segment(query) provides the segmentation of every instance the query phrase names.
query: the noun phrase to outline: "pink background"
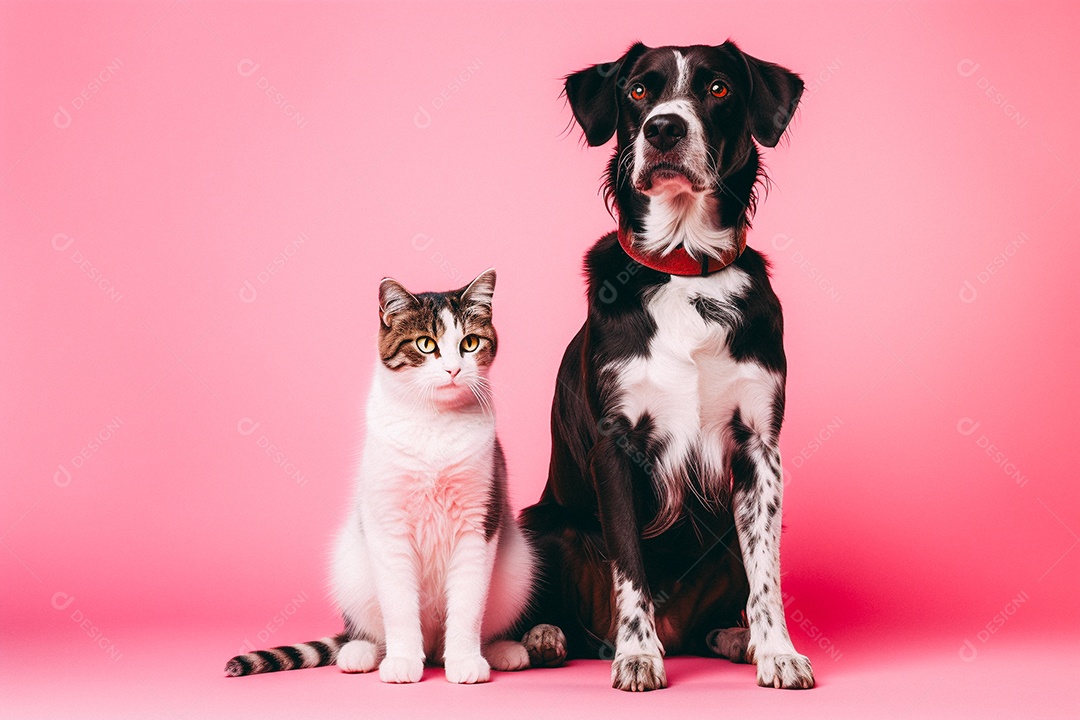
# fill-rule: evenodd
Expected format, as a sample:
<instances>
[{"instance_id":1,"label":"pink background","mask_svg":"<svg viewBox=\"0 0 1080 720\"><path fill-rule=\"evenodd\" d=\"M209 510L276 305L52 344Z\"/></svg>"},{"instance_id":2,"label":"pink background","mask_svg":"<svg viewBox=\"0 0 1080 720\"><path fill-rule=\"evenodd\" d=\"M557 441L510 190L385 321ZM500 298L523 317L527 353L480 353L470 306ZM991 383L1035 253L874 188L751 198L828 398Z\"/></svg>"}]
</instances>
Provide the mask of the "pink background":
<instances>
[{"instance_id":1,"label":"pink background","mask_svg":"<svg viewBox=\"0 0 1080 720\"><path fill-rule=\"evenodd\" d=\"M1075 716L1080 506L1076 472L1080 144L1075 140L1078 7L1073 3L790 3L224 4L180 0L155 3L4 3L0 8L0 269L3 495L0 511L0 680L8 716L304 717L364 712L496 714L510 703L538 717L735 708L737 714ZM765 155L775 185L759 211L749 243L770 256L787 321L788 411L782 443L788 475L783 560L793 639L813 659L821 687L808 694L757 690L752 669L715 661L673 660L670 690L640 699L615 694L599 661L496 679L487 689L449 688L434 669L418 688L391 688L329 669L238 680L221 678L223 662L242 647L310 640L340 627L323 590L327 549L345 508L374 352L377 280L388 273L414 289L449 289L497 266L496 318L502 341L493 379L517 508L537 498L547 469L549 407L558 359L584 316L580 256L612 223L596 191L610 149L584 149L560 93L560 76L591 63L614 60L634 38L652 45L718 43L731 36L750 54L797 69L809 85L788 141Z\"/></svg>"}]
</instances>

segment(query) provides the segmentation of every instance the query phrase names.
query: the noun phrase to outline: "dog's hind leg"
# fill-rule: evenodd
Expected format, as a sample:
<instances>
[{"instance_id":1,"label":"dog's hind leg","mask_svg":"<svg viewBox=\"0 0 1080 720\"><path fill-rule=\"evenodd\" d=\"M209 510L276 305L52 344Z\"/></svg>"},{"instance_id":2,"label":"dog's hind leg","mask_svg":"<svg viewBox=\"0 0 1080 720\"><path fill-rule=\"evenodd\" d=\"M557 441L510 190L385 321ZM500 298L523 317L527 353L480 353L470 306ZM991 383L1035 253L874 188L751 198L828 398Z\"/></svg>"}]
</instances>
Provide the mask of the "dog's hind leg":
<instances>
[{"instance_id":1,"label":"dog's hind leg","mask_svg":"<svg viewBox=\"0 0 1080 720\"><path fill-rule=\"evenodd\" d=\"M749 417L745 423L737 409L731 423L733 494L736 525L750 588L747 610L749 637L747 655L757 664L757 683L762 686L780 688L810 688L815 684L809 659L795 651L787 629L781 593L779 548L781 528L782 468L775 432L763 432L762 427L770 427L762 418Z\"/></svg>"},{"instance_id":2,"label":"dog's hind leg","mask_svg":"<svg viewBox=\"0 0 1080 720\"><path fill-rule=\"evenodd\" d=\"M561 628L554 625L541 623L534 626L523 636L522 643L528 654L530 667L557 667L565 661L567 654L567 646L565 634Z\"/></svg>"},{"instance_id":3,"label":"dog's hind leg","mask_svg":"<svg viewBox=\"0 0 1080 720\"><path fill-rule=\"evenodd\" d=\"M708 648L720 656L737 663L752 663L753 659L749 652L750 630L744 627L736 627L712 630L707 636L706 641Z\"/></svg>"},{"instance_id":4,"label":"dog's hind leg","mask_svg":"<svg viewBox=\"0 0 1080 720\"><path fill-rule=\"evenodd\" d=\"M598 657L590 652L590 634L597 634L596 624L604 624L598 634L606 634L610 613L610 574L597 548L600 543L599 530L584 529L570 517L565 509L556 503L543 501L522 511L521 522L535 549L538 561L534 595L518 628L523 634L522 642L529 653L531 668L560 666L568 657Z\"/></svg>"}]
</instances>

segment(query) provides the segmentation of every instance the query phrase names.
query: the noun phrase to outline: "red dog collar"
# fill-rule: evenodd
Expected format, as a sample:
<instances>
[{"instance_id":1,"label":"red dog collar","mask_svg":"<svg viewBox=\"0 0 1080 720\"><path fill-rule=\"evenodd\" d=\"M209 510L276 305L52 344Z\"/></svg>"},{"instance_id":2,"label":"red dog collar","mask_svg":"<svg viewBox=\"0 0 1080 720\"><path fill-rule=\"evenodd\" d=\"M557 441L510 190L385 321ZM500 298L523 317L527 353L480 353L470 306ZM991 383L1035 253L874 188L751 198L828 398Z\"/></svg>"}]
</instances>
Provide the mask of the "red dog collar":
<instances>
[{"instance_id":1,"label":"red dog collar","mask_svg":"<svg viewBox=\"0 0 1080 720\"><path fill-rule=\"evenodd\" d=\"M737 248L723 251L719 257L705 256L695 260L682 245L665 254L646 254L634 246L632 233L619 228L618 239L622 248L631 259L645 266L657 271L680 276L706 276L723 269L739 258L746 246L746 230L737 231Z\"/></svg>"}]
</instances>

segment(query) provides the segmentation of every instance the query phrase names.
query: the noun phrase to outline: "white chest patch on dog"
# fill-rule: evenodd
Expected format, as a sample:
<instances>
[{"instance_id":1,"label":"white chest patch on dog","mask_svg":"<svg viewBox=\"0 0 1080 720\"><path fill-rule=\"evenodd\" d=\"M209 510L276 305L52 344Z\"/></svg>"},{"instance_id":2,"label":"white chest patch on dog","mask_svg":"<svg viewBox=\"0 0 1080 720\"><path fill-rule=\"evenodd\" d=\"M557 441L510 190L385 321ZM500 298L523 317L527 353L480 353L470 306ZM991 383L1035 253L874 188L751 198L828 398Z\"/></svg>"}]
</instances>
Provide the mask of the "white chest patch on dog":
<instances>
[{"instance_id":1,"label":"white chest patch on dog","mask_svg":"<svg viewBox=\"0 0 1080 720\"><path fill-rule=\"evenodd\" d=\"M730 334L743 322L736 302L749 289L750 277L739 268L733 267L706 277L674 277L646 300L646 309L658 326L649 344L647 354L609 367L616 377L620 391L622 412L635 426L646 413L652 420L654 436L663 443L651 470L661 497L661 510L646 534L658 534L676 520L687 488L709 505L724 496L722 484L727 482L725 451L731 440L724 435L737 408L744 423L758 433L770 433L774 399L783 378L756 363L736 361L729 351Z\"/></svg>"}]
</instances>

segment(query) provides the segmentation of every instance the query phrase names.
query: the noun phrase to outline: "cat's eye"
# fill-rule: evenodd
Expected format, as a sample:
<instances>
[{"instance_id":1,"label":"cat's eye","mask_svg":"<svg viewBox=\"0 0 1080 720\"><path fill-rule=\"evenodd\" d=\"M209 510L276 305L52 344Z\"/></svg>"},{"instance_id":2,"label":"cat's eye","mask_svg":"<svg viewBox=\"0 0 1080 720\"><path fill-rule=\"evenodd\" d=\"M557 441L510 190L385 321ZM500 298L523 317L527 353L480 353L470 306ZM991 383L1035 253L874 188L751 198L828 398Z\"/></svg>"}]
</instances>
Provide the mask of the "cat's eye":
<instances>
[{"instance_id":1,"label":"cat's eye","mask_svg":"<svg viewBox=\"0 0 1080 720\"><path fill-rule=\"evenodd\" d=\"M728 95L729 91L728 86L721 81L717 80L710 85L710 93L717 98L722 98Z\"/></svg>"},{"instance_id":2,"label":"cat's eye","mask_svg":"<svg viewBox=\"0 0 1080 720\"><path fill-rule=\"evenodd\" d=\"M639 101L645 98L647 91L644 85L640 83L636 83L630 88L629 97L635 101Z\"/></svg>"},{"instance_id":3,"label":"cat's eye","mask_svg":"<svg viewBox=\"0 0 1080 720\"><path fill-rule=\"evenodd\" d=\"M424 336L416 338L415 343L417 347L422 353L429 354L434 352L437 348L437 343L430 337Z\"/></svg>"},{"instance_id":4,"label":"cat's eye","mask_svg":"<svg viewBox=\"0 0 1080 720\"><path fill-rule=\"evenodd\" d=\"M460 346L463 351L469 353L474 352L480 347L480 338L475 335L466 335L461 342Z\"/></svg>"}]
</instances>

